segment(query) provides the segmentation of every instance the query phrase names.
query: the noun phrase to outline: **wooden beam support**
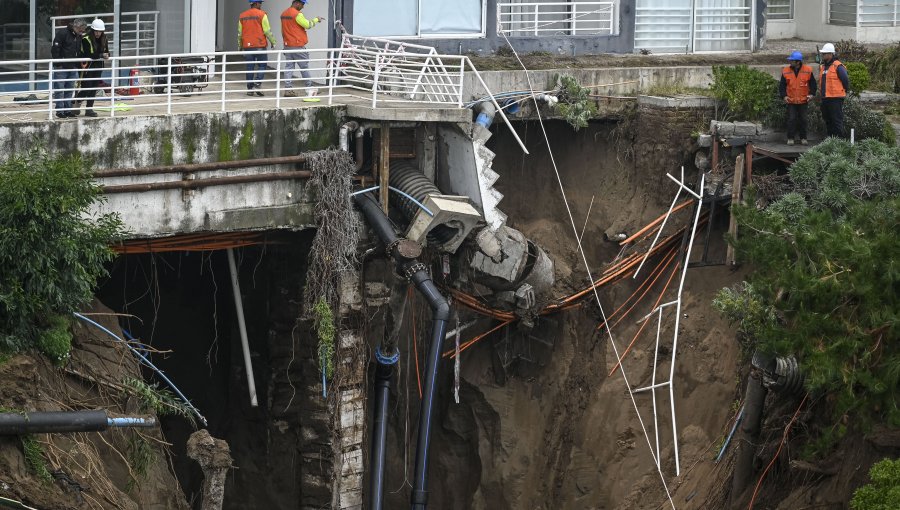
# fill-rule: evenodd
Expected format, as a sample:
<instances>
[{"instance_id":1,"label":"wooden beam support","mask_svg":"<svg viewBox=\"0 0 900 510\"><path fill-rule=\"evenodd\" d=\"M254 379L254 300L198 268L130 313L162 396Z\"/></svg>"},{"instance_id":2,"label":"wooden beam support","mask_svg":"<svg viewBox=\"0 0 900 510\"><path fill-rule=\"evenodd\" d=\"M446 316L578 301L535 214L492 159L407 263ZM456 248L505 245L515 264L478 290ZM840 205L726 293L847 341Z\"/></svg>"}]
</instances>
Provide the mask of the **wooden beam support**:
<instances>
[{"instance_id":1,"label":"wooden beam support","mask_svg":"<svg viewBox=\"0 0 900 510\"><path fill-rule=\"evenodd\" d=\"M389 206L388 204L389 198L390 148L390 129L388 121L382 121L380 131L380 155L379 160L380 164L379 175L379 196L383 211L387 215Z\"/></svg>"}]
</instances>

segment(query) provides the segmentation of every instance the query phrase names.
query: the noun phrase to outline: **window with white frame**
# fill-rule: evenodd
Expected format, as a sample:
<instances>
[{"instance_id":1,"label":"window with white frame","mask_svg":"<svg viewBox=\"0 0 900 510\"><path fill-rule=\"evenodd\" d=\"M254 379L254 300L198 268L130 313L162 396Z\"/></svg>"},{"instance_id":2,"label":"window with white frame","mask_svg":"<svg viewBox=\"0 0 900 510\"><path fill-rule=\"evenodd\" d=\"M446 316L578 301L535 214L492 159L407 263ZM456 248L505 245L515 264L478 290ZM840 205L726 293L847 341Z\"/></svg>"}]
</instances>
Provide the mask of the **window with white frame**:
<instances>
[{"instance_id":1,"label":"window with white frame","mask_svg":"<svg viewBox=\"0 0 900 510\"><path fill-rule=\"evenodd\" d=\"M772 20L786 20L793 19L793 8L794 0L768 0L767 7L767 19Z\"/></svg>"},{"instance_id":2,"label":"window with white frame","mask_svg":"<svg viewBox=\"0 0 900 510\"><path fill-rule=\"evenodd\" d=\"M443 0L395 0L389 3L379 0L355 0L353 4L353 33L358 36L405 37L459 37L484 35L485 0L457 0L450 2Z\"/></svg>"},{"instance_id":3,"label":"window with white frame","mask_svg":"<svg viewBox=\"0 0 900 510\"><path fill-rule=\"evenodd\" d=\"M869 27L880 26L900 26L900 0L829 0L829 24L851 26Z\"/></svg>"},{"instance_id":4,"label":"window with white frame","mask_svg":"<svg viewBox=\"0 0 900 510\"><path fill-rule=\"evenodd\" d=\"M618 31L618 17L619 7L618 0L504 0L497 2L498 33L513 37L574 36L616 35Z\"/></svg>"}]
</instances>

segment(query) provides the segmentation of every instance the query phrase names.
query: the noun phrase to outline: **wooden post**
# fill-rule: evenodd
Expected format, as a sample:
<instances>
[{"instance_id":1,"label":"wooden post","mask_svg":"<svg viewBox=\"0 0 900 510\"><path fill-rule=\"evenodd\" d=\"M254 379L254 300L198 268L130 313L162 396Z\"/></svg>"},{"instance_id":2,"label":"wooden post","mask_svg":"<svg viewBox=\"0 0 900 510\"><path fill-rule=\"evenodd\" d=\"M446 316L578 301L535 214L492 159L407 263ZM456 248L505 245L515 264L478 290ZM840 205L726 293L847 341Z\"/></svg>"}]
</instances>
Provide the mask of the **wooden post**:
<instances>
[{"instance_id":1,"label":"wooden post","mask_svg":"<svg viewBox=\"0 0 900 510\"><path fill-rule=\"evenodd\" d=\"M389 167L390 159L390 129L388 121L382 121L380 130L381 134L380 139L380 155L379 160L380 164L379 175L379 195L383 211L388 214L389 186L389 175L390 171Z\"/></svg>"},{"instance_id":2,"label":"wooden post","mask_svg":"<svg viewBox=\"0 0 900 510\"><path fill-rule=\"evenodd\" d=\"M748 185L752 184L752 174L753 152L753 146L752 142L748 142L746 146L745 153L745 157L744 161L746 169L746 176L745 178Z\"/></svg>"},{"instance_id":3,"label":"wooden post","mask_svg":"<svg viewBox=\"0 0 900 510\"><path fill-rule=\"evenodd\" d=\"M736 240L738 233L738 228L733 210L734 206L742 202L742 196L743 178L745 169L744 161L745 155L738 155L735 162L735 167L731 200L729 227L728 231L731 237ZM725 261L727 267L731 267L735 265L735 257L734 248L730 243L727 245Z\"/></svg>"}]
</instances>

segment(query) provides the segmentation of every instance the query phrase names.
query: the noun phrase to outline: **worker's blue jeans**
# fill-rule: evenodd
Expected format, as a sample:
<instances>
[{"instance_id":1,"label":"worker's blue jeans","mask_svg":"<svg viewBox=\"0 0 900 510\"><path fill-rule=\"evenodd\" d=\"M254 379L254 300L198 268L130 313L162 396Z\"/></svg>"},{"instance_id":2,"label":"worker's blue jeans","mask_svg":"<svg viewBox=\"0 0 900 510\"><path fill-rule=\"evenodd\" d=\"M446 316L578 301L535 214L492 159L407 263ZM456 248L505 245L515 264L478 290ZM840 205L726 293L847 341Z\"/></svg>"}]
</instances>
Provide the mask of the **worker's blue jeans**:
<instances>
[{"instance_id":1,"label":"worker's blue jeans","mask_svg":"<svg viewBox=\"0 0 900 510\"><path fill-rule=\"evenodd\" d=\"M244 48L247 73L246 71L247 90L249 90L261 88L261 80L263 79L266 68L267 55L264 52L266 48Z\"/></svg>"},{"instance_id":2,"label":"worker's blue jeans","mask_svg":"<svg viewBox=\"0 0 900 510\"><path fill-rule=\"evenodd\" d=\"M73 106L71 100L74 94L74 89L78 72L74 69L54 68L53 73L53 98L55 103L55 107L57 111L69 109Z\"/></svg>"}]
</instances>

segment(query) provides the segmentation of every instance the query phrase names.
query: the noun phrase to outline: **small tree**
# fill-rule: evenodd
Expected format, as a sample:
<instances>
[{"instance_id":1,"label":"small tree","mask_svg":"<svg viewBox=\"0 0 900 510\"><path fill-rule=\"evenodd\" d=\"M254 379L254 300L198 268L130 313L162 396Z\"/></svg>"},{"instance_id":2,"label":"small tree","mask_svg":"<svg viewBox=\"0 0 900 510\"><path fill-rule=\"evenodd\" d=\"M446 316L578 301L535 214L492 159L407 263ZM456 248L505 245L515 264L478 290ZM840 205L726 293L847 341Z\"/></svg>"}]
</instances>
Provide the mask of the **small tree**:
<instances>
[{"instance_id":1,"label":"small tree","mask_svg":"<svg viewBox=\"0 0 900 510\"><path fill-rule=\"evenodd\" d=\"M748 285L722 292L714 304L731 320L739 322L742 330L752 341L751 347L776 355L795 355L800 359L809 391L824 394L838 416L853 412L855 425L865 423L867 418L884 419L896 426L900 425L900 280L900 236L896 235L900 219L900 150L870 139L852 146L845 140L831 139L806 153L788 170L793 190L762 210L752 206L732 206L741 227L741 238L732 241L740 258L755 267Z\"/></svg>"},{"instance_id":2,"label":"small tree","mask_svg":"<svg viewBox=\"0 0 900 510\"><path fill-rule=\"evenodd\" d=\"M900 460L885 459L873 465L869 472L871 483L863 486L856 490L850 504L852 510L895 510L900 502Z\"/></svg>"},{"instance_id":3,"label":"small tree","mask_svg":"<svg viewBox=\"0 0 900 510\"><path fill-rule=\"evenodd\" d=\"M89 165L79 156L53 157L39 148L15 156L0 165L0 302L0 349L15 351L37 346L59 362L66 356L70 339L65 325L67 317L80 306L91 299L97 279L106 273L104 264L115 256L109 246L121 233L121 223L117 217L110 214L89 218L89 208L101 198L101 189L90 181Z\"/></svg>"}]
</instances>

